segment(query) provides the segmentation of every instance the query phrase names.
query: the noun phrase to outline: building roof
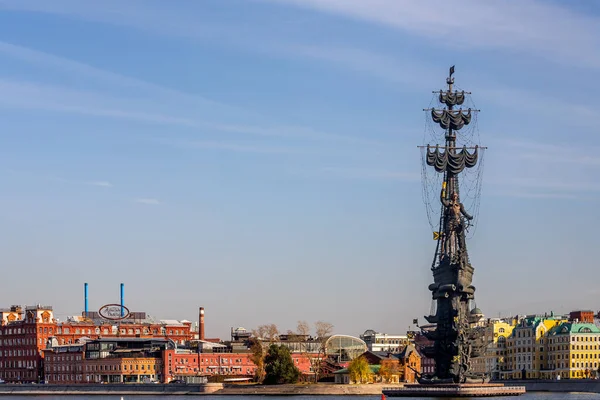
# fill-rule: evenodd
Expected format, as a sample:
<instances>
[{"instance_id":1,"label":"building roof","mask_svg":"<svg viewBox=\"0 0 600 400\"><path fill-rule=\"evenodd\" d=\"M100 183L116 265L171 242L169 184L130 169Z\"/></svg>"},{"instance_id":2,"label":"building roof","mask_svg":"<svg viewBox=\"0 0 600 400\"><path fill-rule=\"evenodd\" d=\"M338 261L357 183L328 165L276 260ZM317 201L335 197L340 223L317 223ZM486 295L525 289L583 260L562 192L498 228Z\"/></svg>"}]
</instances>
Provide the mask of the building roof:
<instances>
[{"instance_id":1,"label":"building roof","mask_svg":"<svg viewBox=\"0 0 600 400\"><path fill-rule=\"evenodd\" d=\"M97 339L91 340L89 341L94 342L133 342L144 343L148 342L157 343L155 342L164 343L171 341L165 338L149 337L150 338L124 337L101 337Z\"/></svg>"},{"instance_id":2,"label":"building roof","mask_svg":"<svg viewBox=\"0 0 600 400\"><path fill-rule=\"evenodd\" d=\"M160 320L160 324L170 326L184 326L182 322L177 320Z\"/></svg>"},{"instance_id":3,"label":"building roof","mask_svg":"<svg viewBox=\"0 0 600 400\"><path fill-rule=\"evenodd\" d=\"M402 351L398 356L398 358L403 359L405 359L409 357L412 352L415 352L420 356L419 352L416 351L416 349L413 344L408 344Z\"/></svg>"},{"instance_id":4,"label":"building roof","mask_svg":"<svg viewBox=\"0 0 600 400\"><path fill-rule=\"evenodd\" d=\"M371 371L373 374L377 374L379 371L381 367L381 365L369 365L369 367L371 370ZM344 368L337 371L333 372L333 374L348 374L349 372L348 368Z\"/></svg>"},{"instance_id":5,"label":"building roof","mask_svg":"<svg viewBox=\"0 0 600 400\"><path fill-rule=\"evenodd\" d=\"M600 334L600 328L596 325L592 323L579 323L565 322L551 329L549 333L550 335L569 334Z\"/></svg>"},{"instance_id":6,"label":"building roof","mask_svg":"<svg viewBox=\"0 0 600 400\"><path fill-rule=\"evenodd\" d=\"M394 357L394 355L389 352L385 351L366 351L363 355L367 353L371 354L380 359L385 359Z\"/></svg>"}]
</instances>

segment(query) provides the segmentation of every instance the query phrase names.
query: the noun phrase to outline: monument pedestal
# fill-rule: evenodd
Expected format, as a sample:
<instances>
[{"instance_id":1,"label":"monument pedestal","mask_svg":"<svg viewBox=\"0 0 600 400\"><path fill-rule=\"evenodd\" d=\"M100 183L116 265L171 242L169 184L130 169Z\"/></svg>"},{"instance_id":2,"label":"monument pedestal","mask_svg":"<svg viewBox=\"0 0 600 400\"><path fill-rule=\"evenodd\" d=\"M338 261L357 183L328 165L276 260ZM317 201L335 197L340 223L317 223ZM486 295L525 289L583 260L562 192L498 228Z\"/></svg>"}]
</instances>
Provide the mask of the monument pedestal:
<instances>
[{"instance_id":1,"label":"monument pedestal","mask_svg":"<svg viewBox=\"0 0 600 400\"><path fill-rule=\"evenodd\" d=\"M485 397L508 396L516 396L526 393L525 386L505 386L504 384L488 383L481 383L479 384L433 384L429 385L419 384L406 384L401 388L384 388L382 392L387 397Z\"/></svg>"}]
</instances>

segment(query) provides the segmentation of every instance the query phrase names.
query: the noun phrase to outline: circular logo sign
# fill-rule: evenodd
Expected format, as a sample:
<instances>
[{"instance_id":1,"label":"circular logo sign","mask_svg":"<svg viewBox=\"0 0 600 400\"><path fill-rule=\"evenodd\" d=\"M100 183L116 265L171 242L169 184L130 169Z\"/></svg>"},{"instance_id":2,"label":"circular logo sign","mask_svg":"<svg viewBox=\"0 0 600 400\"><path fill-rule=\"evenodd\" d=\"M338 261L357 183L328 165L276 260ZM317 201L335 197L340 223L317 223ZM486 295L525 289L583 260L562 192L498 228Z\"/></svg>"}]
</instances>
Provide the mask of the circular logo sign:
<instances>
[{"instance_id":1,"label":"circular logo sign","mask_svg":"<svg viewBox=\"0 0 600 400\"><path fill-rule=\"evenodd\" d=\"M128 308L119 304L108 304L101 307L98 312L101 317L105 319L114 320L120 320L125 319L129 316L130 312Z\"/></svg>"}]
</instances>

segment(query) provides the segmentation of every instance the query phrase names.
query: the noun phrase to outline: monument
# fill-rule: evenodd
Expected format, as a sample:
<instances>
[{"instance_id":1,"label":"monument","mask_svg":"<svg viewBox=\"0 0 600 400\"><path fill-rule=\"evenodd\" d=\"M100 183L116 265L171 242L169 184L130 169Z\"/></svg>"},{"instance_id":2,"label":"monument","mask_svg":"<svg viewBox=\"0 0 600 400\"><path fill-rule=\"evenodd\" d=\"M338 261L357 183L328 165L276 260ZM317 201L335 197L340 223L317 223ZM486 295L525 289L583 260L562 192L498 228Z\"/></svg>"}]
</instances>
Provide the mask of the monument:
<instances>
[{"instance_id":1,"label":"monument","mask_svg":"<svg viewBox=\"0 0 600 400\"><path fill-rule=\"evenodd\" d=\"M478 144L478 129L472 129L465 135L460 134L460 130L471 124L473 118L479 110L473 107L461 108L471 93L454 88L454 66L451 66L447 80L447 89L434 92L436 104L425 110L435 126L430 126L431 138L443 140L443 144L418 146L422 149L423 169L423 192L430 223L436 243L435 253L431 268L434 282L428 286L432 294L431 314L425 317L429 325L421 327L422 334L434 344L422 349L424 355L435 360L435 373L427 375L419 373L419 385L407 385L399 390L384 390L384 394L391 396L484 396L517 395L525 392L524 387L506 387L501 384L489 384L487 375L473 372L470 360L485 349L485 343L476 342L481 337L480 328L475 326L470 305L474 302L475 288L472 284L474 270L467 249L467 234L470 228L474 228L474 216L461 200L461 193L469 200L472 209L477 213L481 188L482 154L485 149ZM474 174L467 176L469 170L476 170Z\"/></svg>"}]
</instances>

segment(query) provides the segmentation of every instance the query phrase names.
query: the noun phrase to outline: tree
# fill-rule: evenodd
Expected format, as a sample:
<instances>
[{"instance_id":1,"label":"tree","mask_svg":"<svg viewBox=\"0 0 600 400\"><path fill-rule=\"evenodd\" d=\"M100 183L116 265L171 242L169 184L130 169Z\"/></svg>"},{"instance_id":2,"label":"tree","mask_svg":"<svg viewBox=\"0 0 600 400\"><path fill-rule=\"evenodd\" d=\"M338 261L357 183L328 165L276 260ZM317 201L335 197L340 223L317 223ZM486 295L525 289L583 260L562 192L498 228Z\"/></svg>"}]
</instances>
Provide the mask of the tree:
<instances>
[{"instance_id":1,"label":"tree","mask_svg":"<svg viewBox=\"0 0 600 400\"><path fill-rule=\"evenodd\" d=\"M279 330L275 324L263 324L265 325L260 325L255 329L252 330L252 336L249 342L251 353L250 359L257 367L255 375L256 382L262 382L265 376L265 364L264 360L266 355L266 350L263 342L267 341L271 344L279 340Z\"/></svg>"},{"instance_id":2,"label":"tree","mask_svg":"<svg viewBox=\"0 0 600 400\"><path fill-rule=\"evenodd\" d=\"M310 328L309 323L303 320L299 320L297 324L297 331L296 333L300 336L308 336L310 333Z\"/></svg>"},{"instance_id":3,"label":"tree","mask_svg":"<svg viewBox=\"0 0 600 400\"><path fill-rule=\"evenodd\" d=\"M265 375L264 384L275 384L296 383L300 376L300 371L294 364L289 349L285 346L281 345L271 344L264 359L265 367Z\"/></svg>"},{"instance_id":4,"label":"tree","mask_svg":"<svg viewBox=\"0 0 600 400\"><path fill-rule=\"evenodd\" d=\"M348 367L348 371L350 376L350 380L355 383L366 383L370 381L372 374L370 367L366 358L362 356L360 356L351 361Z\"/></svg>"},{"instance_id":5,"label":"tree","mask_svg":"<svg viewBox=\"0 0 600 400\"><path fill-rule=\"evenodd\" d=\"M267 340L272 343L278 340L279 336L279 330L275 324L264 324L266 325L261 325L252 331L253 336L258 338Z\"/></svg>"},{"instance_id":6,"label":"tree","mask_svg":"<svg viewBox=\"0 0 600 400\"><path fill-rule=\"evenodd\" d=\"M265 373L264 359L265 357L264 350L261 341L257 338L254 337L250 339L250 346L251 354L249 358L257 367L255 373L255 377L256 381L260 383L264 379Z\"/></svg>"},{"instance_id":7,"label":"tree","mask_svg":"<svg viewBox=\"0 0 600 400\"><path fill-rule=\"evenodd\" d=\"M399 360L395 359L385 359L382 360L378 374L381 378L387 382L390 382L390 379L395 375L400 376L400 367Z\"/></svg>"},{"instance_id":8,"label":"tree","mask_svg":"<svg viewBox=\"0 0 600 400\"><path fill-rule=\"evenodd\" d=\"M313 368L315 375L315 382L318 382L319 380L322 369L322 363L327 354L326 343L332 333L334 325L328 322L320 321L315 322L315 329L317 345L317 354L315 358L311 358L311 364Z\"/></svg>"}]
</instances>

